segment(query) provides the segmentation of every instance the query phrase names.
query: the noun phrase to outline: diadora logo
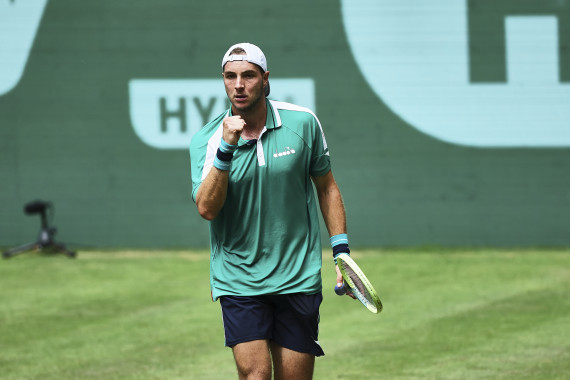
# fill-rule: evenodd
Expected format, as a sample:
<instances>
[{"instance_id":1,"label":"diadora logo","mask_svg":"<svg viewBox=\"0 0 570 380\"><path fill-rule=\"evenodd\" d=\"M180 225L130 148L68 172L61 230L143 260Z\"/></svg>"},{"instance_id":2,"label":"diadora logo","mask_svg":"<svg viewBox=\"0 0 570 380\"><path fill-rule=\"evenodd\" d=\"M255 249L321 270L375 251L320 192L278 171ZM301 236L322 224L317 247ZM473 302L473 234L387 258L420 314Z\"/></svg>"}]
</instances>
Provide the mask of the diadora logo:
<instances>
[{"instance_id":1,"label":"diadora logo","mask_svg":"<svg viewBox=\"0 0 570 380\"><path fill-rule=\"evenodd\" d=\"M147 145L160 149L189 149L190 137L209 121L229 108L230 104L226 96L222 79L132 79L129 84L130 108L131 121L136 134ZM297 104L315 110L315 91L313 79L307 78L300 79L270 79L271 87L271 93L270 98Z\"/></svg>"},{"instance_id":2,"label":"diadora logo","mask_svg":"<svg viewBox=\"0 0 570 380\"><path fill-rule=\"evenodd\" d=\"M296 152L295 150L290 148L291 147L287 147L281 152L277 152L273 155L275 158L289 155L297 153Z\"/></svg>"},{"instance_id":3,"label":"diadora logo","mask_svg":"<svg viewBox=\"0 0 570 380\"><path fill-rule=\"evenodd\" d=\"M0 95L7 93L17 85L23 74L41 19L47 0L0 0L0 60L1 64L0 71Z\"/></svg>"},{"instance_id":4,"label":"diadora logo","mask_svg":"<svg viewBox=\"0 0 570 380\"><path fill-rule=\"evenodd\" d=\"M342 0L342 13L345 29L354 58L367 81L378 97L404 120L419 130L436 138L455 144L483 147L570 147L570 1L468 0Z\"/></svg>"}]
</instances>

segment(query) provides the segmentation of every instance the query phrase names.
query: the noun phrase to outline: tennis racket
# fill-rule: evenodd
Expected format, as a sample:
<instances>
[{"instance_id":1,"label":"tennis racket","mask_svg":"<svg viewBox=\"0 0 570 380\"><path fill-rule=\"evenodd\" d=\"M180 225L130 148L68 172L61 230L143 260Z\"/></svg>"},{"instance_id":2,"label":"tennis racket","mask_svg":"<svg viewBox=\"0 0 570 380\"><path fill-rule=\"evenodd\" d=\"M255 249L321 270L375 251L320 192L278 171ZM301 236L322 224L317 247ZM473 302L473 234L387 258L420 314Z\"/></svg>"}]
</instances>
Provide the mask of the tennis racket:
<instances>
[{"instance_id":1,"label":"tennis racket","mask_svg":"<svg viewBox=\"0 0 570 380\"><path fill-rule=\"evenodd\" d=\"M348 254L342 253L336 257L338 266L344 279L342 287L335 286L335 293L339 295L344 295L348 290L366 307L373 313L378 313L382 311L383 307L378 295L372 285L362 271L354 261Z\"/></svg>"}]
</instances>

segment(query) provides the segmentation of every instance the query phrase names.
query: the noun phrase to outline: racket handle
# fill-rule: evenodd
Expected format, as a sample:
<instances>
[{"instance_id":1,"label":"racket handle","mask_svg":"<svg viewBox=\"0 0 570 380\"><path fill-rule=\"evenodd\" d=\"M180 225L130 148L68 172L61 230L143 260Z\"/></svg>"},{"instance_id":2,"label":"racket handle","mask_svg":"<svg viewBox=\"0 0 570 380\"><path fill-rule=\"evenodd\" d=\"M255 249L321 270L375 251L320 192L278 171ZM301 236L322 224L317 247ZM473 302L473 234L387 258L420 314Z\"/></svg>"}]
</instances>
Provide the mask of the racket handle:
<instances>
[{"instance_id":1,"label":"racket handle","mask_svg":"<svg viewBox=\"0 0 570 380\"><path fill-rule=\"evenodd\" d=\"M346 284L343 282L342 286L339 287L337 283L337 286L336 284L334 290L337 295L341 296L346 294L347 290Z\"/></svg>"}]
</instances>

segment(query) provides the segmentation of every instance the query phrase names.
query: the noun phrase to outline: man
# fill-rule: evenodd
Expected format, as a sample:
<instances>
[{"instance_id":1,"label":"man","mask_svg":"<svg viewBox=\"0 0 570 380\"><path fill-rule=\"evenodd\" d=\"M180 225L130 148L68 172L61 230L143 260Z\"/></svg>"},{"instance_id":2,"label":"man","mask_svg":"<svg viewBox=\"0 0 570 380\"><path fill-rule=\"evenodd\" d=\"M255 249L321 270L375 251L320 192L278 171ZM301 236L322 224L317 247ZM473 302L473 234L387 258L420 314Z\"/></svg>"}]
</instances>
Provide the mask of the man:
<instances>
[{"instance_id":1,"label":"man","mask_svg":"<svg viewBox=\"0 0 570 380\"><path fill-rule=\"evenodd\" d=\"M204 126L192 139L190 149L193 188L192 195L200 215L210 221L211 254L210 277L213 300L220 299L224 324L226 345L232 348L240 379L271 379L273 367L275 379L312 379L315 356L325 355L318 342L319 307L322 300L321 266L322 260L318 214L312 183L316 189L321 211L330 236L334 254L349 252L346 234L346 218L342 197L331 171L329 153L319 120L310 110L291 104L266 99L270 89L266 58L256 45L241 42L229 48L222 60L223 80L231 108ZM337 283L343 283L337 267Z\"/></svg>"}]
</instances>

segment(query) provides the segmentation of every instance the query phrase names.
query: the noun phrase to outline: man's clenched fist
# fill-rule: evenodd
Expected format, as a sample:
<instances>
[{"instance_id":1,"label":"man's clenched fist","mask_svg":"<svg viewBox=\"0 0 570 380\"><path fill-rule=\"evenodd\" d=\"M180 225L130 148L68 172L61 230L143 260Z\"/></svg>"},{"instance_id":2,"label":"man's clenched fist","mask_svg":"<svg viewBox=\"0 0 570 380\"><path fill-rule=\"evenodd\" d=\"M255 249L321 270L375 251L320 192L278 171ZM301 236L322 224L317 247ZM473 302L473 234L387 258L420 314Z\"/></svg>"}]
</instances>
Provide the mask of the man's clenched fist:
<instances>
[{"instance_id":1,"label":"man's clenched fist","mask_svg":"<svg viewBox=\"0 0 570 380\"><path fill-rule=\"evenodd\" d=\"M223 122L223 138L225 142L232 145L236 145L238 142L242 132L246 124L244 120L243 120L241 116L231 116L225 118Z\"/></svg>"}]
</instances>

